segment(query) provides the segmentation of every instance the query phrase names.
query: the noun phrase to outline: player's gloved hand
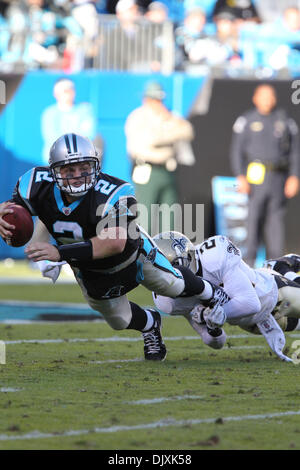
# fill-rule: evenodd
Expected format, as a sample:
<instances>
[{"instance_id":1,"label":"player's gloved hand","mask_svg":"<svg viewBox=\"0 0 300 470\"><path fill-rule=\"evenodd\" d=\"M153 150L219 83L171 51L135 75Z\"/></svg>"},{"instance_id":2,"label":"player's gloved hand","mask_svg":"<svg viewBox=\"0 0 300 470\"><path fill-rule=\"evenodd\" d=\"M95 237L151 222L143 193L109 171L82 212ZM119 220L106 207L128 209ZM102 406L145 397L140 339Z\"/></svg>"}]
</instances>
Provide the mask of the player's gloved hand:
<instances>
[{"instance_id":1,"label":"player's gloved hand","mask_svg":"<svg viewBox=\"0 0 300 470\"><path fill-rule=\"evenodd\" d=\"M218 302L212 307L208 307L204 309L203 313L203 317L206 323L208 328L211 329L221 328L223 326L226 321L227 316L223 308L220 304L220 302Z\"/></svg>"},{"instance_id":2,"label":"player's gloved hand","mask_svg":"<svg viewBox=\"0 0 300 470\"><path fill-rule=\"evenodd\" d=\"M191 310L190 315L191 320L196 323L204 325L205 323L204 316L203 318L203 313L206 309L204 308L202 304L198 304Z\"/></svg>"},{"instance_id":3,"label":"player's gloved hand","mask_svg":"<svg viewBox=\"0 0 300 470\"><path fill-rule=\"evenodd\" d=\"M213 294L212 298L205 302L206 305L211 308L216 304L223 305L229 301L230 299L229 297L222 287L217 286L211 283L211 285L213 289Z\"/></svg>"}]
</instances>

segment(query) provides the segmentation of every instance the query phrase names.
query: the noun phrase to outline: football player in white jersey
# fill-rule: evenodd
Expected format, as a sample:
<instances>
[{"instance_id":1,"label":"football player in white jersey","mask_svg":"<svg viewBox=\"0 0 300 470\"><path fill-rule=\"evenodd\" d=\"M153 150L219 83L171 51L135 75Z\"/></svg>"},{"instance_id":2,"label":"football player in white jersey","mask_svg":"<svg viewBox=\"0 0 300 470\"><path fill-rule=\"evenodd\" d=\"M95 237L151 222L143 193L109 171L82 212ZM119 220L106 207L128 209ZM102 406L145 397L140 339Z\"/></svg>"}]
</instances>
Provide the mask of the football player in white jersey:
<instances>
[{"instance_id":1,"label":"football player in white jersey","mask_svg":"<svg viewBox=\"0 0 300 470\"><path fill-rule=\"evenodd\" d=\"M300 256L294 253L290 253L276 259L271 259L267 260L263 263L263 267L273 270L280 274L288 279L292 280L300 284Z\"/></svg>"},{"instance_id":2,"label":"football player in white jersey","mask_svg":"<svg viewBox=\"0 0 300 470\"><path fill-rule=\"evenodd\" d=\"M292 361L282 353L285 345L285 337L281 325L286 329L287 325L287 317L300 318L300 285L269 269L252 269L242 259L240 250L225 236L213 236L195 247L186 236L177 232L166 232L153 237L160 250L166 255L173 265L184 265L190 268L193 272L217 285L222 286L228 297L224 296L211 308L205 307L196 296L175 299L154 295L154 301L157 308L166 313L176 315L184 315L206 344L217 349L222 348L226 340L226 335L222 327L225 322L238 326L253 333L263 334L271 348L281 360Z\"/></svg>"},{"instance_id":3,"label":"football player in white jersey","mask_svg":"<svg viewBox=\"0 0 300 470\"><path fill-rule=\"evenodd\" d=\"M270 269L274 272L279 274L284 277L295 282L300 285L300 255L292 253L290 253L276 259L272 259L266 260L263 264L264 268ZM286 331L291 331L300 330L300 318L289 316L282 316L278 321L283 329ZM275 317L276 319L276 312Z\"/></svg>"}]
</instances>

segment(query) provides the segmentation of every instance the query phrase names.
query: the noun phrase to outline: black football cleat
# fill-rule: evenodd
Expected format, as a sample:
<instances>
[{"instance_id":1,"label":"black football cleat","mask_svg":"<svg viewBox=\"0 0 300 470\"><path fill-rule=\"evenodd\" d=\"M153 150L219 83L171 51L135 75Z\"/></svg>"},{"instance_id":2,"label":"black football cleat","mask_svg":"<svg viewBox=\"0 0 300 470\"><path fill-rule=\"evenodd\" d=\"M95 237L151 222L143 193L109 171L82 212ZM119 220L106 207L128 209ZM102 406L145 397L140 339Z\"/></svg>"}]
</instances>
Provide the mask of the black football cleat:
<instances>
[{"instance_id":1,"label":"black football cleat","mask_svg":"<svg viewBox=\"0 0 300 470\"><path fill-rule=\"evenodd\" d=\"M161 317L159 313L155 310L151 310L151 313L154 319L154 324L152 328L146 332L142 332L144 340L144 354L145 360L164 361L166 357L167 353L166 347L162 339L161 332Z\"/></svg>"}]
</instances>

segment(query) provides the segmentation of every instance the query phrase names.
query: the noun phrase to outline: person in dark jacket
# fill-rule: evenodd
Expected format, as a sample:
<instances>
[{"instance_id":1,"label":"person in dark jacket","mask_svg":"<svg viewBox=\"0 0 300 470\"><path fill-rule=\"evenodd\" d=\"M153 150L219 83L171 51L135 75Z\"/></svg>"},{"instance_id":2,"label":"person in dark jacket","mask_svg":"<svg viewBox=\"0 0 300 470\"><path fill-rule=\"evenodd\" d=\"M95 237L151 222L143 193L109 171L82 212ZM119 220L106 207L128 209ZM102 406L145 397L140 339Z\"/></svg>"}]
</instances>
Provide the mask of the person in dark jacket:
<instances>
[{"instance_id":1,"label":"person in dark jacket","mask_svg":"<svg viewBox=\"0 0 300 470\"><path fill-rule=\"evenodd\" d=\"M274 87L268 84L261 84L255 88L253 96L254 108L241 115L234 123L232 143L230 155L232 170L238 181L238 190L249 195L248 232L246 259L249 265L254 265L263 228L264 229L267 258L277 258L285 252L285 226L284 219L287 200L294 197L299 192L299 133L297 123L288 116L285 110L277 108L277 96Z\"/></svg>"}]
</instances>

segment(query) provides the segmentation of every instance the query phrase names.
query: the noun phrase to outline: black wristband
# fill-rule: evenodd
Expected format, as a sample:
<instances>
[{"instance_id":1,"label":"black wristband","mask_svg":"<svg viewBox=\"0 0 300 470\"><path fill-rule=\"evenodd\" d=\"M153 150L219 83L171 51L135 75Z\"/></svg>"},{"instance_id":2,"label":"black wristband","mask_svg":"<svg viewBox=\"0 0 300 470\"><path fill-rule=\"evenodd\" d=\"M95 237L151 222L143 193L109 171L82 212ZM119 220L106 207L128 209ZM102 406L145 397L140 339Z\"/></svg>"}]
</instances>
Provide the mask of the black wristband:
<instances>
[{"instance_id":1,"label":"black wristband","mask_svg":"<svg viewBox=\"0 0 300 470\"><path fill-rule=\"evenodd\" d=\"M76 261L93 260L93 249L91 240L87 240L87 241L69 244L63 245L57 247L60 255L60 261Z\"/></svg>"}]
</instances>

